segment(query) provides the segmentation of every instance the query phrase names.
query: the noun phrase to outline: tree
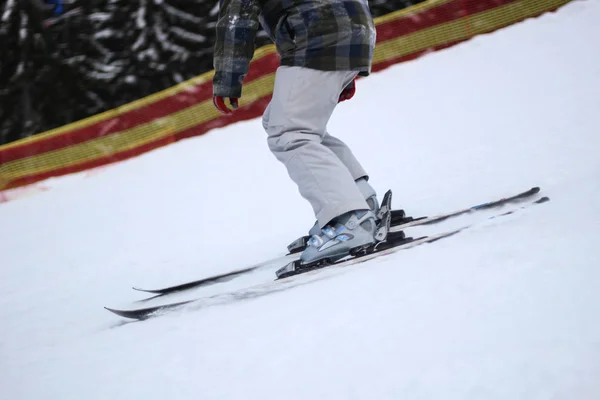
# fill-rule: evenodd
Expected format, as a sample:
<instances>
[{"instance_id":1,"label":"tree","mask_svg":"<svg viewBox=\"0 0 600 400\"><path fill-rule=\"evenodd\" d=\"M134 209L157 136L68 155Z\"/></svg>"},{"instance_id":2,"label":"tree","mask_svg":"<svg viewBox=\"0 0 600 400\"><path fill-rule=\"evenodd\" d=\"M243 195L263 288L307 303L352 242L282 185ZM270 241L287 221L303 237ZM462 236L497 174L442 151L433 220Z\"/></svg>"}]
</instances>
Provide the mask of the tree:
<instances>
[{"instance_id":1,"label":"tree","mask_svg":"<svg viewBox=\"0 0 600 400\"><path fill-rule=\"evenodd\" d=\"M72 121L83 118L100 109L104 106L94 92L94 82L87 78L85 69L81 61L89 55L89 49L86 45L92 29L86 25L83 17L73 18L59 30L48 30L44 28L46 13L51 11L40 6L40 2L33 0L7 0L1 15L0 38L2 61L0 68L0 143L5 143L65 124Z\"/></svg>"},{"instance_id":2,"label":"tree","mask_svg":"<svg viewBox=\"0 0 600 400\"><path fill-rule=\"evenodd\" d=\"M70 123L144 97L211 70L218 0L61 0L65 13L57 18L53 13L55 0L6 0L0 9L0 145ZM424 0L371 0L371 9L376 17ZM271 41L262 30L257 37L257 48Z\"/></svg>"}]
</instances>

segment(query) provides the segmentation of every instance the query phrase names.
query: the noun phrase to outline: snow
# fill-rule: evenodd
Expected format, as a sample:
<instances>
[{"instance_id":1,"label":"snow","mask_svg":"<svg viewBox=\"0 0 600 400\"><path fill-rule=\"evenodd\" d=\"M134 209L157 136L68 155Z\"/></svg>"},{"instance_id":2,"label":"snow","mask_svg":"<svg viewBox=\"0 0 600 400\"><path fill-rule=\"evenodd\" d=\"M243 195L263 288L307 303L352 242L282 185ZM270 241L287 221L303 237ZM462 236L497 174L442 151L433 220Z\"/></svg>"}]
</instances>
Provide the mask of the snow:
<instances>
[{"instance_id":1,"label":"snow","mask_svg":"<svg viewBox=\"0 0 600 400\"><path fill-rule=\"evenodd\" d=\"M5 24L10 18L12 12L13 12L15 4L15 0L7 0L4 9L1 20Z\"/></svg>"},{"instance_id":2,"label":"snow","mask_svg":"<svg viewBox=\"0 0 600 400\"><path fill-rule=\"evenodd\" d=\"M19 30L19 38L20 42L24 42L29 36L29 33L27 29L29 16L25 15L22 19L21 26Z\"/></svg>"},{"instance_id":3,"label":"snow","mask_svg":"<svg viewBox=\"0 0 600 400\"><path fill-rule=\"evenodd\" d=\"M162 48L171 51L176 54L187 54L190 52L184 47L176 44L169 41L169 34L162 29L164 28L155 24L152 29L155 37L160 44Z\"/></svg>"},{"instance_id":4,"label":"snow","mask_svg":"<svg viewBox=\"0 0 600 400\"><path fill-rule=\"evenodd\" d=\"M216 2L214 7L213 7L209 13L210 16L214 16L219 12L220 6L220 2Z\"/></svg>"},{"instance_id":5,"label":"snow","mask_svg":"<svg viewBox=\"0 0 600 400\"><path fill-rule=\"evenodd\" d=\"M147 4L146 0L141 0L140 5L137 15L136 20L136 28L140 30L146 27L146 19L145 21L146 15Z\"/></svg>"},{"instance_id":6,"label":"snow","mask_svg":"<svg viewBox=\"0 0 600 400\"><path fill-rule=\"evenodd\" d=\"M147 41L147 33L145 30L141 30L139 33L138 37L132 46L133 51L138 51L141 47L146 45ZM138 60L142 59L143 55L138 55Z\"/></svg>"},{"instance_id":7,"label":"snow","mask_svg":"<svg viewBox=\"0 0 600 400\"><path fill-rule=\"evenodd\" d=\"M178 27L174 27L169 29L169 31L178 37L185 39L192 42L202 43L206 42L206 36L200 34L196 34L192 32L190 32Z\"/></svg>"},{"instance_id":8,"label":"snow","mask_svg":"<svg viewBox=\"0 0 600 400\"><path fill-rule=\"evenodd\" d=\"M394 190L394 204L415 216L453 210L540 185L551 201L502 218L485 221L489 211L413 232L432 233L479 220L478 226L451 238L344 269L322 273L322 279L284 291L224 305L188 309L143 322L128 323L104 310L103 306L129 308L221 292L271 280L278 263L231 282L147 303L135 303L144 296L129 287L163 287L247 266L285 254L285 246L311 226L314 218L284 169L269 152L259 119L243 122L113 165L94 175L78 174L43 182L51 190L0 205L0 383L3 398L16 399L324 399L596 399L600 397L600 160L599 153L600 55L598 49L600 3L577 0L561 10L360 79L355 98L339 106L328 129L346 140L367 168L378 191Z\"/></svg>"},{"instance_id":9,"label":"snow","mask_svg":"<svg viewBox=\"0 0 600 400\"><path fill-rule=\"evenodd\" d=\"M137 81L137 77L133 75L127 75L125 78L125 82L132 84L133 84Z\"/></svg>"},{"instance_id":10,"label":"snow","mask_svg":"<svg viewBox=\"0 0 600 400\"><path fill-rule=\"evenodd\" d=\"M172 6L167 3L163 3L163 8L166 13L177 18L196 24L202 24L205 19L196 16L192 14L181 10Z\"/></svg>"},{"instance_id":11,"label":"snow","mask_svg":"<svg viewBox=\"0 0 600 400\"><path fill-rule=\"evenodd\" d=\"M95 33L94 36L95 39L101 39L110 38L114 36L116 32L113 30L109 28L105 28L107 29L104 29Z\"/></svg>"},{"instance_id":12,"label":"snow","mask_svg":"<svg viewBox=\"0 0 600 400\"><path fill-rule=\"evenodd\" d=\"M109 20L110 18L110 13L102 12L94 12L90 14L89 15L88 19L91 21L104 22Z\"/></svg>"},{"instance_id":13,"label":"snow","mask_svg":"<svg viewBox=\"0 0 600 400\"><path fill-rule=\"evenodd\" d=\"M109 73L116 73L114 74L121 72L123 68L123 64L120 60L116 60L111 64L106 64L97 62L93 62L92 64L95 70L104 72Z\"/></svg>"}]
</instances>

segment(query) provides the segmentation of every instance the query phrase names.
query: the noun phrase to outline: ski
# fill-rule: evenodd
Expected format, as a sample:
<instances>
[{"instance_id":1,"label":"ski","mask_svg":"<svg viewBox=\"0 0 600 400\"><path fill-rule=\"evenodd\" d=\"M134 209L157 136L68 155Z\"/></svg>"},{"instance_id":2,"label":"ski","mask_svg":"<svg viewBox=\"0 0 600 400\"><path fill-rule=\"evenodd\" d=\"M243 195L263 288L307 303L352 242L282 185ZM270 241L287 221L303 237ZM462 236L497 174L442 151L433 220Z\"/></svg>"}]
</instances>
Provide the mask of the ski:
<instances>
[{"instance_id":1,"label":"ski","mask_svg":"<svg viewBox=\"0 0 600 400\"><path fill-rule=\"evenodd\" d=\"M475 225L476 224L470 224L457 229L430 236L425 236L417 239L411 238L406 238L403 231L397 232L390 231L386 240L381 242L377 242L368 248L356 254L352 254L344 259L335 262L331 262L327 259L308 264L302 264L300 260L295 260L276 271L277 279L283 279L320 269L327 268L338 265L347 265L346 263L352 261L360 262L361 260L365 261L378 256L388 254L404 248L410 248L425 243L430 243L448 237L452 236ZM521 209L526 207L525 206L498 214L487 219L492 219L512 214ZM549 201L549 197L543 197L530 203L533 204L540 204Z\"/></svg>"},{"instance_id":2,"label":"ski","mask_svg":"<svg viewBox=\"0 0 600 400\"><path fill-rule=\"evenodd\" d=\"M239 276L253 271L265 265L269 265L279 261L283 261L294 254L289 254L276 260L271 260L264 262L245 268L209 277L194 281L181 284L160 289L145 289L133 287L134 290L156 295L140 301L147 301L169 294L200 287L228 281L233 279ZM376 237L380 236L379 242L387 236L390 226L392 210L391 209L391 191L387 191L382 201L382 206L378 215L378 219L386 218L387 224L381 224L376 233ZM412 221L412 218L406 218L403 211L400 210L397 216L401 215L402 221ZM404 238L404 233L401 231L395 233L395 238ZM295 260L298 257L294 256Z\"/></svg>"},{"instance_id":3,"label":"ski","mask_svg":"<svg viewBox=\"0 0 600 400\"><path fill-rule=\"evenodd\" d=\"M142 301L146 301L169 294L170 294L195 288L226 282L244 274L250 273L263 267L275 263L284 262L289 259L293 259L297 258L295 254L287 254L287 255L279 257L266 261L258 263L249 267L244 268L224 273L181 284L158 289L147 289L135 287L131 288L137 291L153 294L156 296L141 300Z\"/></svg>"},{"instance_id":4,"label":"ski","mask_svg":"<svg viewBox=\"0 0 600 400\"><path fill-rule=\"evenodd\" d=\"M155 317L191 304L197 303L200 307L212 305L223 304L233 301L256 297L282 290L291 286L285 283L294 281L293 277L283 279L279 279L236 291L219 294L213 296L197 298L185 301L144 308L125 310L103 307L107 310L119 316L126 318L140 320L144 320ZM443 234L415 239L411 238L405 238L404 241L395 248L399 250L412 244L416 245L425 243L428 241L435 241L445 237L453 235L458 232L448 232ZM339 263L333 264L331 266L339 267L360 261L366 261L366 257L361 258L357 258ZM374 252L370 256L371 259L376 255L383 255L383 252ZM317 268L303 274L308 276L317 271Z\"/></svg>"},{"instance_id":5,"label":"ski","mask_svg":"<svg viewBox=\"0 0 600 400\"><path fill-rule=\"evenodd\" d=\"M521 193L508 197L472 206L471 207L431 217L421 218L402 224L402 230L412 226L425 225L438 223L448 219L460 216L478 211L501 207L508 204L522 201L540 192L540 187L534 187ZM393 227L389 230L392 232L400 229Z\"/></svg>"},{"instance_id":6,"label":"ski","mask_svg":"<svg viewBox=\"0 0 600 400\"><path fill-rule=\"evenodd\" d=\"M530 197L540 192L540 187L533 187L528 190L509 197L503 198L496 200L475 205L468 208L457 210L452 212L446 213L431 217L420 217L418 218L406 217L404 210L392 210L391 219L391 225L390 232L400 231L409 227L423 225L439 223L448 219L478 211L501 207L507 204L521 201ZM291 243L288 247L290 254L298 253L304 250L311 236L304 236Z\"/></svg>"},{"instance_id":7,"label":"ski","mask_svg":"<svg viewBox=\"0 0 600 400\"><path fill-rule=\"evenodd\" d=\"M289 263L295 267L275 280L243 289L219 294L207 297L202 297L179 302L144 308L125 310L116 309L105 307L105 309L121 317L138 320L143 320L164 314L186 306L196 305L198 308L229 303L240 300L263 296L293 287L309 283L319 279L319 272L324 268L329 269L340 268L362 263L377 257L383 256L428 243L432 243L453 236L478 224L471 224L459 228L428 236L414 238L401 235L396 236L392 231L386 242L381 242L368 252L332 263L327 263L320 265L312 265L307 269L297 270L298 265L296 261ZM525 206L495 215L487 219L493 219L512 214L526 207ZM539 204L549 201L549 197L543 197L530 204ZM298 277L304 277L301 281Z\"/></svg>"},{"instance_id":8,"label":"ski","mask_svg":"<svg viewBox=\"0 0 600 400\"><path fill-rule=\"evenodd\" d=\"M451 218L481 210L501 207L507 204L522 201L540 192L540 187L533 187L533 188L515 195L497 200L479 204L471 207L431 217L421 217L417 218L407 217L404 210L391 210L391 220L389 232L395 232L399 234L404 229L420 225L436 224ZM294 261L298 259L300 251L304 248L309 237L305 236L295 242L302 241L302 249L291 252L284 256L278 257L244 268L208 277L193 281L167 287L156 289L146 289L133 286L133 290L154 294L154 296L140 301L148 301L159 297L178 292L229 281L239 276L253 272L263 267L277 263L288 261Z\"/></svg>"}]
</instances>

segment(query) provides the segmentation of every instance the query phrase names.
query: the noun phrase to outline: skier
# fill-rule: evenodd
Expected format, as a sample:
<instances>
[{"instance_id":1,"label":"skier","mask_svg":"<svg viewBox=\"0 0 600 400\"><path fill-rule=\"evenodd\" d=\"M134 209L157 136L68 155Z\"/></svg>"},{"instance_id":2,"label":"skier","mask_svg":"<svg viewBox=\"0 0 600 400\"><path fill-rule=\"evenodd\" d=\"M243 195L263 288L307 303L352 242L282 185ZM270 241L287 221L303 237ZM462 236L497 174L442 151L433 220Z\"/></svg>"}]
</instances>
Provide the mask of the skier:
<instances>
[{"instance_id":1,"label":"skier","mask_svg":"<svg viewBox=\"0 0 600 400\"><path fill-rule=\"evenodd\" d=\"M370 73L376 33L367 0L221 0L217 25L214 56L213 103L221 113L230 114L237 108L242 92L242 83L254 53L254 39L260 23L275 44L280 57L280 65L276 72L272 99L263 115L263 126L267 133L268 146L277 159L284 164L292 180L297 184L300 194L309 201L318 220L309 233L311 237L300 258L303 265L325 259L333 261L348 255L351 249L365 248L375 242L376 216L379 206L375 191L368 182L368 176L347 145L327 132L326 126L337 104L354 97L356 75L366 76Z\"/></svg>"},{"instance_id":2,"label":"skier","mask_svg":"<svg viewBox=\"0 0 600 400\"><path fill-rule=\"evenodd\" d=\"M51 43L51 37L43 31L50 25L57 19L62 18L65 14L65 10L63 4L64 0L25 0L21 3L32 22L32 27L36 33L41 33L46 44Z\"/></svg>"},{"instance_id":3,"label":"skier","mask_svg":"<svg viewBox=\"0 0 600 400\"><path fill-rule=\"evenodd\" d=\"M45 0L45 1L48 5L52 6L53 12L55 16L61 15L64 11L63 2L63 0Z\"/></svg>"}]
</instances>

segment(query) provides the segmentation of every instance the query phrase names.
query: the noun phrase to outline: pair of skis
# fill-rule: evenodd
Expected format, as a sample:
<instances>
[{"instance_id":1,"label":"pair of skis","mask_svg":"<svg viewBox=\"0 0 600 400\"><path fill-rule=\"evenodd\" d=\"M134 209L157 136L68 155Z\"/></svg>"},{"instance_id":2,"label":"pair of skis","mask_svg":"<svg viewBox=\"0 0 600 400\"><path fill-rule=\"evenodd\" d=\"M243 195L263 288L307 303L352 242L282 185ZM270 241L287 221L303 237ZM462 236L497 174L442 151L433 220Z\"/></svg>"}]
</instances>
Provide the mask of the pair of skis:
<instances>
[{"instance_id":1,"label":"pair of skis","mask_svg":"<svg viewBox=\"0 0 600 400\"><path fill-rule=\"evenodd\" d=\"M390 221L388 236L387 240L378 243L371 248L354 255L350 258L331 263L323 263L304 268L298 262L299 256L297 252L272 260L267 261L253 266L206 278L160 289L134 289L156 295L146 300L182 291L227 281L280 261L291 261L281 275L280 279L240 290L174 303L151 307L128 310L106 309L122 317L142 320L155 316L186 306L196 305L200 307L227 303L233 301L265 295L314 280L318 279L318 270L325 268L337 268L364 262L370 259L417 246L426 243L434 242L454 235L471 227L471 225L430 236L416 238L405 237L403 229L416 226L434 224L455 217L483 210L501 207L508 204L521 202L531 198L540 192L540 187L535 187L516 195L431 217L423 217L415 219L405 216L403 211L399 210L392 211L388 214ZM529 204L538 204L548 201L549 197L541 197ZM496 215L495 217L511 214L519 209L515 209ZM293 275L309 276L301 281L293 279Z\"/></svg>"}]
</instances>

